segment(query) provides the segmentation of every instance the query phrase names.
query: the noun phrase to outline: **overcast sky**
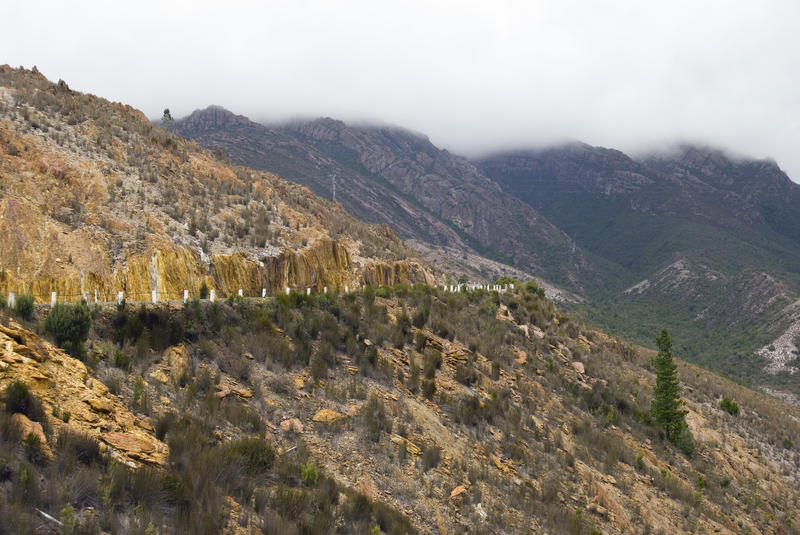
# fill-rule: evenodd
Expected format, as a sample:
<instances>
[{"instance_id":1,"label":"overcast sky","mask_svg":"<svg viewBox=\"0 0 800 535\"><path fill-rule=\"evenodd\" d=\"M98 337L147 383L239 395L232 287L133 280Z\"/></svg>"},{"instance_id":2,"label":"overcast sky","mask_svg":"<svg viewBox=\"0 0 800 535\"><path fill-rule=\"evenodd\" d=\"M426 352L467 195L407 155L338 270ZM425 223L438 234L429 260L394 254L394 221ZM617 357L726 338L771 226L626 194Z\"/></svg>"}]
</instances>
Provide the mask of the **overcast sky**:
<instances>
[{"instance_id":1,"label":"overcast sky","mask_svg":"<svg viewBox=\"0 0 800 535\"><path fill-rule=\"evenodd\" d=\"M106 2L5 0L0 38L0 63L38 67L51 80L65 79L73 88L133 105L155 118L168 106L176 118L213 103L256 119L275 121L291 117L324 115L347 120L369 120L396 124L427 134L435 144L469 156L504 147L538 146L573 139L633 152L683 140L700 141L754 157L773 157L795 181L800 181L800 2L795 0L723 1L464 1L236 1L171 1Z\"/></svg>"}]
</instances>

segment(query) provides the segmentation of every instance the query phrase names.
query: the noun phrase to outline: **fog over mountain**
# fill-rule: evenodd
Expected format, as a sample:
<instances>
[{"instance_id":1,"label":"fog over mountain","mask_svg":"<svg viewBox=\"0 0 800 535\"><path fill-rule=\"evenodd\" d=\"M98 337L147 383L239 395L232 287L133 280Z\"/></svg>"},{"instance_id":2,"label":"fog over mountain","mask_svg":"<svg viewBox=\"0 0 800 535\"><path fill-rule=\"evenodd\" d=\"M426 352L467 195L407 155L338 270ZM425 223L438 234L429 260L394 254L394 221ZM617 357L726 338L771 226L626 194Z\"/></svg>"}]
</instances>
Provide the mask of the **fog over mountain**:
<instances>
[{"instance_id":1,"label":"fog over mountain","mask_svg":"<svg viewBox=\"0 0 800 535\"><path fill-rule=\"evenodd\" d=\"M800 101L795 97L800 83L800 52L793 34L800 15L800 5L792 1L643 3L634 1L588 2L407 2L391 7L368 1L265 3L229 2L222 8L213 2L176 3L142 2L124 7L86 1L79 7L58 2L13 0L4 6L5 27L0 38L1 62L38 68L51 79L67 78L73 87L129 103L156 119L167 106L177 118L213 102L269 123L297 116L321 116L392 123L427 133L437 145L472 156L498 149L549 144L572 139L636 153L677 141L704 142L757 158L773 157L795 181L800 180L800 156L793 150L800 140Z\"/></svg>"}]
</instances>

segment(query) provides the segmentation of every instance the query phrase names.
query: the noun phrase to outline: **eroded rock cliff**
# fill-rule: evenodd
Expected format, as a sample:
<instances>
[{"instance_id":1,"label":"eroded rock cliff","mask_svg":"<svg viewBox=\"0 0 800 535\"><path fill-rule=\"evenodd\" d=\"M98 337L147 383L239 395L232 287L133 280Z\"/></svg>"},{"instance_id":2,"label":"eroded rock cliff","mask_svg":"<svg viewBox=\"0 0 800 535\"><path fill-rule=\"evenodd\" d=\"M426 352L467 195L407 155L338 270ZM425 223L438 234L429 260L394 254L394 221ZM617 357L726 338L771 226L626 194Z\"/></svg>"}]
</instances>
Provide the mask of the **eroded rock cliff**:
<instances>
[{"instance_id":1,"label":"eroded rock cliff","mask_svg":"<svg viewBox=\"0 0 800 535\"><path fill-rule=\"evenodd\" d=\"M128 300L149 300L154 290L160 299L179 299L187 289L194 298L203 284L222 297L242 291L246 295L260 297L262 290L343 288L380 282L385 284L430 282L432 275L393 232L384 227L366 225L350 217L339 206L316 197L306 188L285 182L276 175L233 166L200 147L151 125L141 112L48 82L40 73L0 66L0 236L0 293L32 293L39 302L50 302L51 292L56 292L59 300L76 301L85 293L102 301L114 300L122 290Z\"/></svg>"}]
</instances>

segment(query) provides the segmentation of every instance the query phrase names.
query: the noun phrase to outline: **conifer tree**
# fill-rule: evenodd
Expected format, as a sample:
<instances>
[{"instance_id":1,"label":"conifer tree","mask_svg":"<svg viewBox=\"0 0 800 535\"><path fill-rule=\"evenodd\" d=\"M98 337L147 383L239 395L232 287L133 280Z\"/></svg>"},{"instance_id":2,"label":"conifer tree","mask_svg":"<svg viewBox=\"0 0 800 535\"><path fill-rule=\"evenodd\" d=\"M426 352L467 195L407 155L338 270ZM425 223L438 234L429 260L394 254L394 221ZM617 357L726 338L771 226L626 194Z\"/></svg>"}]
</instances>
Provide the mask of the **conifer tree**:
<instances>
[{"instance_id":1,"label":"conifer tree","mask_svg":"<svg viewBox=\"0 0 800 535\"><path fill-rule=\"evenodd\" d=\"M174 121L171 115L169 108L165 108L162 117L162 127L168 131L172 132L174 125Z\"/></svg>"},{"instance_id":2,"label":"conifer tree","mask_svg":"<svg viewBox=\"0 0 800 535\"><path fill-rule=\"evenodd\" d=\"M680 397L676 366L671 350L671 340L666 329L663 329L661 333L655 340L659 351L653 362L656 375L656 382L650 412L656 423L663 428L667 438L688 455L694 451L694 442L685 420L685 415L689 412L682 409L683 402Z\"/></svg>"}]
</instances>

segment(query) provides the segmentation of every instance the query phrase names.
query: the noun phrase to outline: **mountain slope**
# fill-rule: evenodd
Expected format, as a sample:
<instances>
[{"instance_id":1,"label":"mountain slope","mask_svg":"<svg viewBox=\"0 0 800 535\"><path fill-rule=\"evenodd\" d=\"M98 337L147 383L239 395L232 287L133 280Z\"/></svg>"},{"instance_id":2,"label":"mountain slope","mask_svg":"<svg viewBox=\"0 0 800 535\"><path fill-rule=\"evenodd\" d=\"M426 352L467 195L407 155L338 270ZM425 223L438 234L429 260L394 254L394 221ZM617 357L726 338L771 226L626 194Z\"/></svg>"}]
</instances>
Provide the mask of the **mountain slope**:
<instances>
[{"instance_id":1,"label":"mountain slope","mask_svg":"<svg viewBox=\"0 0 800 535\"><path fill-rule=\"evenodd\" d=\"M474 251L539 276L547 274L550 280L575 289L598 277L596 271L565 234L524 203L504 193L465 159L436 148L426 137L397 128L350 125L330 119L294 122L282 125L264 126L216 107L212 107L175 122L175 132L210 148L223 150L234 162L278 173L327 197L332 195L332 174L337 176L337 200L350 212L365 220L389 224L405 239L444 251L451 249L467 252Z\"/></svg>"},{"instance_id":2,"label":"mountain slope","mask_svg":"<svg viewBox=\"0 0 800 535\"><path fill-rule=\"evenodd\" d=\"M612 338L559 310L534 283L503 292L448 292L416 281L435 282L387 227L361 224L336 206L272 175L232 166L211 153L150 125L138 111L48 82L38 73L0 67L1 265L3 290L70 293L96 289L105 299L121 286L131 297L152 290L173 298L185 287L204 282L231 299L30 307L0 307L0 532L307 534L547 533L794 533L797 529L799 414L796 409L685 363L678 363L689 424L697 445L690 457L676 451L650 419L652 352ZM630 291L674 291L679 280L714 281L723 272L679 261ZM320 285L367 284L353 292L282 293L282 285ZM266 284L276 295L254 299L235 298L236 287L254 291ZM44 334L79 355L81 363L41 338ZM736 415L722 410L723 395L738 401ZM767 278L755 293L782 283Z\"/></svg>"},{"instance_id":3,"label":"mountain slope","mask_svg":"<svg viewBox=\"0 0 800 535\"><path fill-rule=\"evenodd\" d=\"M579 246L615 266L608 287L590 289L591 317L607 327L642 341L661 324L685 334L682 352L689 357L740 377L785 383L786 376L777 378L764 373L765 362L753 353L784 332L793 322L793 308L786 308L797 299L800 286L800 241L796 222L800 220L800 189L770 161L737 160L717 150L690 146L637 161L620 152L579 143L543 150L519 151L488 156L477 164L507 192L529 202L573 238ZM787 385L797 393L800 385Z\"/></svg>"},{"instance_id":4,"label":"mountain slope","mask_svg":"<svg viewBox=\"0 0 800 535\"><path fill-rule=\"evenodd\" d=\"M53 290L61 299L76 300L85 292L104 300L115 300L119 290L129 299L148 300L154 291L162 299L182 298L184 289L196 297L204 284L222 297L242 291L251 296L280 291L285 287L322 289L376 283L431 281L431 275L415 256L387 227L366 225L302 187L285 182L275 175L233 166L198 146L152 125L140 111L70 90L64 82L53 84L39 73L1 66L0 75L0 230L7 238L0 250L0 292L33 293L39 301L49 302Z\"/></svg>"},{"instance_id":5,"label":"mountain slope","mask_svg":"<svg viewBox=\"0 0 800 535\"><path fill-rule=\"evenodd\" d=\"M4 526L45 523L35 510L62 511L69 502L81 524L114 532L130 525L162 532L221 533L484 533L797 533L799 410L690 365L678 362L688 421L697 448L690 457L677 451L648 419L654 377L648 366L653 352L619 342L560 312L531 284L509 292L447 292L420 285L328 295L282 295L264 300L197 302L182 306L101 307L93 323L89 366L62 365L65 356L0 313L0 395L17 379L26 383L47 409L31 416L51 425L42 442L54 446L54 463L26 459L18 434L9 433L7 404L0 407L0 465L8 481L0 486ZM100 453L85 468L60 436L73 426L109 446L106 455L127 444L119 439L135 431L144 444L156 444L167 460L156 468L117 466ZM56 378L69 374L105 396L72 400ZM138 423L140 430L114 429L118 413ZM59 405L76 411L76 422L55 421ZM723 395L737 401L735 416L719 407ZM99 429L85 424L96 410L104 425ZM168 340L149 335L158 326L172 333Z\"/></svg>"}]
</instances>

